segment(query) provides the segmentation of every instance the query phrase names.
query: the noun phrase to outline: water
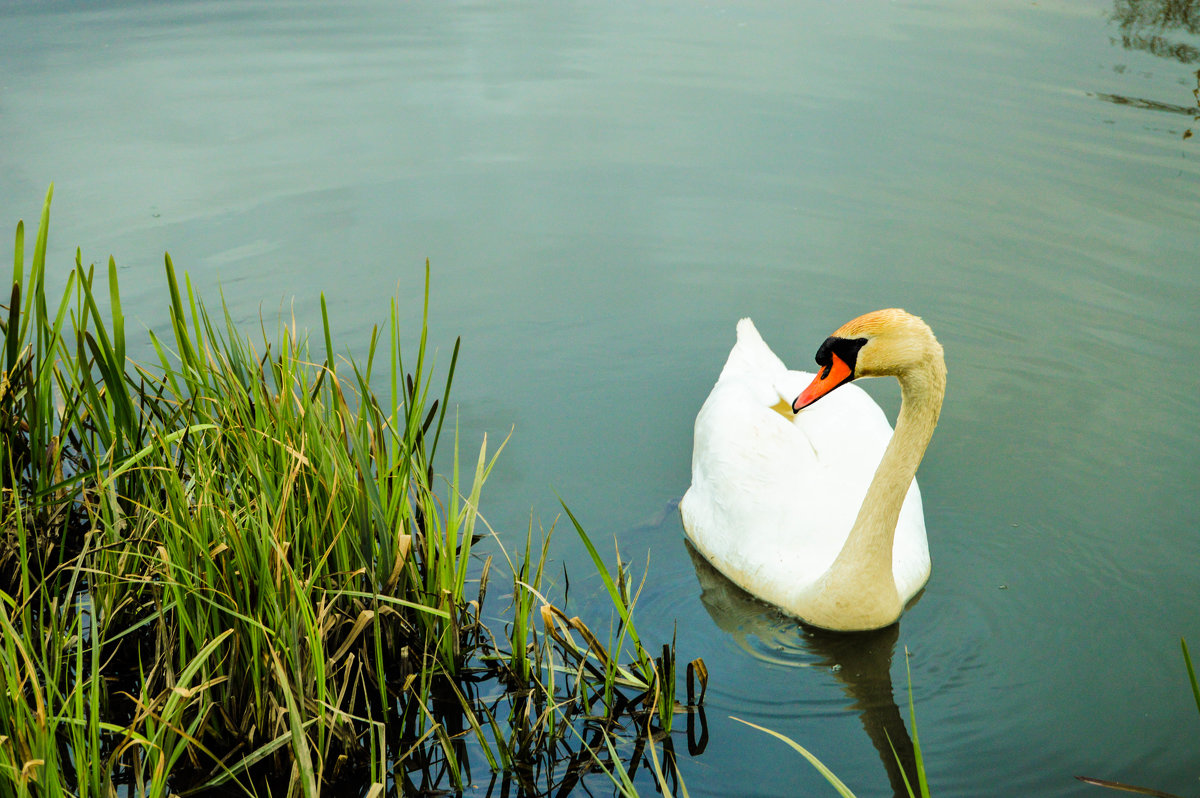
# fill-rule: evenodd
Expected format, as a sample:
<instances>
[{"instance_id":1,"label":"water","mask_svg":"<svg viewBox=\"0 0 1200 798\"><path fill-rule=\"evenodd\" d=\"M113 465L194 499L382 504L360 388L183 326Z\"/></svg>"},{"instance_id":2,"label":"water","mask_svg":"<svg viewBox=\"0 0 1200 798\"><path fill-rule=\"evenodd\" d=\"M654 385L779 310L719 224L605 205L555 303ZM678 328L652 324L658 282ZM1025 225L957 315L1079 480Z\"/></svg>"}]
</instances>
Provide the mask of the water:
<instances>
[{"instance_id":1,"label":"water","mask_svg":"<svg viewBox=\"0 0 1200 798\"><path fill-rule=\"evenodd\" d=\"M625 556L652 569L641 605L643 637L664 639L677 620L680 656L707 660L709 749L682 765L691 795L829 794L808 763L729 715L775 728L813 749L862 797L892 794L879 737L904 714L904 647L935 795L1078 795L1076 773L1130 781L1182 794L1195 789L1197 718L1177 648L1180 635L1200 644L1197 606L1200 316L1200 7L1146 2L757 3L744 8L693 4L392 4L365 0L347 5L250 3L6 4L0 17L0 221L35 220L48 181L56 181L50 261L65 273L79 244L88 262L118 258L129 319L164 328L162 250L212 299L220 285L239 320L290 313L311 324L324 291L339 339L360 349L397 292L409 325L416 324L425 257L433 263L433 335L446 362L454 335L465 338L456 389L464 441L513 435L485 495L488 518L507 541L522 536L531 514L549 526L561 494L598 541L616 537ZM935 568L929 587L893 633L850 646L806 633L768 609L741 601L693 567L673 505L688 485L691 423L745 314L788 361L803 368L827 333L861 311L903 306L929 321L945 345L951 381L941 422L920 473ZM576 613L605 613L604 600L577 543L562 530L553 550L570 571ZM898 390L881 381L868 387L894 415Z\"/></svg>"}]
</instances>

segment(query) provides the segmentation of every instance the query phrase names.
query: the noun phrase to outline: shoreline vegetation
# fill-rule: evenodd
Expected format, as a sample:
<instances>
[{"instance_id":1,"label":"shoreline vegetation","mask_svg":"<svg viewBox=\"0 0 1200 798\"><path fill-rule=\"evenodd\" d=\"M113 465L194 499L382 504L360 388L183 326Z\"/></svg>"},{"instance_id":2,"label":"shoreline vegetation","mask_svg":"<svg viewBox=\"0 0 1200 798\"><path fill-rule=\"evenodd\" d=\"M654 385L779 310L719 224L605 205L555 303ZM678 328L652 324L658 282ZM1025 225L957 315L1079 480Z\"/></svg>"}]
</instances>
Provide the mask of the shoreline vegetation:
<instances>
[{"instance_id":1,"label":"shoreline vegetation","mask_svg":"<svg viewBox=\"0 0 1200 798\"><path fill-rule=\"evenodd\" d=\"M12 291L0 304L0 645L0 795L159 796L170 794L422 795L474 786L486 795L566 795L584 781L634 796L638 777L664 793L687 795L673 760L677 714L686 719L689 750L702 749L705 668L698 659L686 667L687 701L677 701L675 644L652 645L640 638L632 618L640 585L618 554L612 571L564 503L565 515L586 546L613 605L614 625L600 634L556 604L545 578L550 533L529 527L520 551L506 551L479 513L481 490L504 444L465 454L447 409L459 343L442 378L427 347L428 263L421 335L415 347L401 347L398 301L392 301L388 328L373 331L364 364L337 354L322 296L322 340L282 323L274 341L250 341L224 308L212 314L165 257L171 330L148 333L157 363L130 361L114 260L109 259L106 285L78 255L58 304L49 302L44 281L51 185L27 267L24 224L16 227Z\"/></svg>"},{"instance_id":2,"label":"shoreline vegetation","mask_svg":"<svg viewBox=\"0 0 1200 798\"><path fill-rule=\"evenodd\" d=\"M479 512L482 488L504 445L463 457L457 427L446 416L460 342L455 343L445 375L437 380L427 342L429 265L416 350L401 348L399 304L393 298L387 330L373 329L364 364L336 354L323 296L321 340L282 322L274 340L251 341L237 328L224 305L213 315L165 256L171 330L166 337L147 331L157 363L130 361L115 262L109 258L106 289L78 252L57 305L49 302L44 281L52 185L47 193L27 269L24 223L16 226L12 288L0 307L0 796L30 796L288 795L414 796L471 793L490 796L638 795L638 785L688 798L673 746L686 736L688 754L698 756L709 742L703 704L708 672L699 658L677 674L675 644L643 642L632 619L642 584L617 552L612 570L565 502L563 513L583 543L611 603L613 624L602 636L566 610L566 598L545 578L551 533L530 525L518 550L507 550ZM890 741L907 796L929 796L908 674L912 762ZM772 730L741 720L802 754L841 796L854 794L806 748ZM1153 789L1081 775L1080 781L1114 790L1177 798ZM1200 689L1186 643L1180 641L1191 690L1200 711ZM434 470L439 447L450 469Z\"/></svg>"}]
</instances>

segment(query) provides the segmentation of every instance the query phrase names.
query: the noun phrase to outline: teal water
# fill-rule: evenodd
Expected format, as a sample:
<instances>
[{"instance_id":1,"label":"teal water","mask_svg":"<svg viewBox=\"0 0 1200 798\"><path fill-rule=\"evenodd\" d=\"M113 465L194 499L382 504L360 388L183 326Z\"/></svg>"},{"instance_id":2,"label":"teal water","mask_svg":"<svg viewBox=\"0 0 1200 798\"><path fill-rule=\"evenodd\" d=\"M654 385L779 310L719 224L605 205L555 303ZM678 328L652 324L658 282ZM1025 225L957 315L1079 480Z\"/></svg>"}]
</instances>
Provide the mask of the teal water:
<instances>
[{"instance_id":1,"label":"teal water","mask_svg":"<svg viewBox=\"0 0 1200 798\"><path fill-rule=\"evenodd\" d=\"M681 765L690 795L831 794L810 766L779 743L728 719L731 714L784 732L813 750L862 797L893 794L878 743L904 701L903 648L910 650L915 702L935 796L1101 794L1073 780L1078 773L1195 793L1199 723L1177 647L1181 635L1200 650L1200 407L1200 98L1200 7L1194 2L930 2L695 4L220 3L10 3L0 8L0 222L35 219L48 182L56 182L50 260L65 274L79 245L86 261L118 260L129 319L163 328L163 250L214 300L219 285L241 321L287 313L313 324L324 291L339 340L363 346L395 293L415 326L426 257L433 267L432 333L446 362L455 334L465 339L455 387L463 441L511 439L485 494L485 514L504 541L521 539L532 514L549 527L562 495L596 540L617 540L625 557L650 568L639 627L644 637L667 638L677 622L680 656L707 660L709 748ZM822 339L852 315L898 305L925 317L946 347L950 383L941 423L920 472L934 568L930 586L893 635L850 646L808 634L766 609L743 602L693 567L673 505L688 486L692 422L746 314L787 362L805 368ZM553 553L569 569L575 613L608 612L579 545L561 529ZM894 415L898 390L881 381L868 387Z\"/></svg>"}]
</instances>

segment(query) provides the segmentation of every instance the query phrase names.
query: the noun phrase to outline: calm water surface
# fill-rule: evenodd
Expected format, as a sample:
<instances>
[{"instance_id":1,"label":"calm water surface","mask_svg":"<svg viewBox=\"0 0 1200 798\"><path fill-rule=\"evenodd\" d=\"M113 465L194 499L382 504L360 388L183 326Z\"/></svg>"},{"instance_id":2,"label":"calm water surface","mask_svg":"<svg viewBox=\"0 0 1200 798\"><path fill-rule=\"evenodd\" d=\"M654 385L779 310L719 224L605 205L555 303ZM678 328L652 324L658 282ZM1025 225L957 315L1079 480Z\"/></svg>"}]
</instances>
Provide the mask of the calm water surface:
<instances>
[{"instance_id":1,"label":"calm water surface","mask_svg":"<svg viewBox=\"0 0 1200 798\"><path fill-rule=\"evenodd\" d=\"M433 262L433 333L446 360L454 334L465 337L456 388L464 440L512 438L487 492L487 516L506 541L523 536L531 511L548 527L561 493L597 539L616 538L625 556L652 569L641 607L643 637L668 638L677 620L680 656L703 656L711 669L709 750L682 765L691 795L831 794L808 764L773 740L728 719L731 714L778 729L809 746L862 796L891 795L881 732L897 729L908 647L921 735L936 796L1093 794L1071 777L1081 773L1195 793L1197 717L1177 648L1180 635L1200 646L1200 412L1200 100L1200 7L1193 1L807 3L765 1L748 5L585 3L8 3L0 11L0 221L35 220L47 183L57 184L50 257L65 274L78 244L89 262L118 258L129 317L164 328L163 249L214 299L219 284L240 320L291 312L311 324L324 291L341 340L361 349L395 293L415 326L425 258ZM951 381L941 424L920 472L935 571L926 592L897 628L856 645L806 633L693 566L673 506L688 485L692 421L732 343L735 320L749 314L785 360L805 368L823 337L850 317L886 305L920 313L946 348ZM572 601L581 616L608 612L579 545L563 531L553 551L572 573ZM869 388L894 415L899 391L882 381Z\"/></svg>"}]
</instances>

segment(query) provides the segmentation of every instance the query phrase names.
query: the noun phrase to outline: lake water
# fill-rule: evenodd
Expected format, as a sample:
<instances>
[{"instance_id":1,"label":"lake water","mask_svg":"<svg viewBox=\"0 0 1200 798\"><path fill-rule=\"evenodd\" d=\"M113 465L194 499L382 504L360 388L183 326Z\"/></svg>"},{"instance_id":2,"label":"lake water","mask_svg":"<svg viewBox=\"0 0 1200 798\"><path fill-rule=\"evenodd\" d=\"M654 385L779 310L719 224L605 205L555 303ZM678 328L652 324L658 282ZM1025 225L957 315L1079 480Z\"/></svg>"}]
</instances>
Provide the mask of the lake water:
<instances>
[{"instance_id":1,"label":"lake water","mask_svg":"<svg viewBox=\"0 0 1200 798\"><path fill-rule=\"evenodd\" d=\"M411 326L417 325L425 258L433 264L432 333L446 363L455 334L465 339L455 387L464 442L513 436L485 493L485 513L505 541L521 539L531 516L548 527L562 495L592 534L651 572L639 608L643 638L668 639L677 621L680 657L704 657L710 670L708 750L681 763L692 796L833 794L810 766L778 742L729 719L732 714L786 733L815 752L861 796L892 795L880 730L895 729L905 697L904 648L909 649L920 737L935 796L1102 794L1072 777L1091 775L1195 794L1200 724L1178 649L1184 635L1200 650L1200 334L1200 2L1143 2L587 3L268 3L6 3L0 11L0 223L35 222L47 184L56 181L50 262L65 274L78 244L86 261L118 260L129 318L165 329L163 250L215 301L219 284L239 320L274 319L282 308L313 324L324 291L339 339L359 352L397 294ZM688 485L692 422L732 343L735 320L749 314L785 361L806 369L818 344L847 318L895 305L926 318L946 348L950 382L941 423L919 473L934 565L928 589L895 630L855 642L812 635L693 568L674 505ZM570 570L573 611L603 623L607 605L574 536L561 528L552 551ZM894 382L867 386L893 418L900 398Z\"/></svg>"}]
</instances>

